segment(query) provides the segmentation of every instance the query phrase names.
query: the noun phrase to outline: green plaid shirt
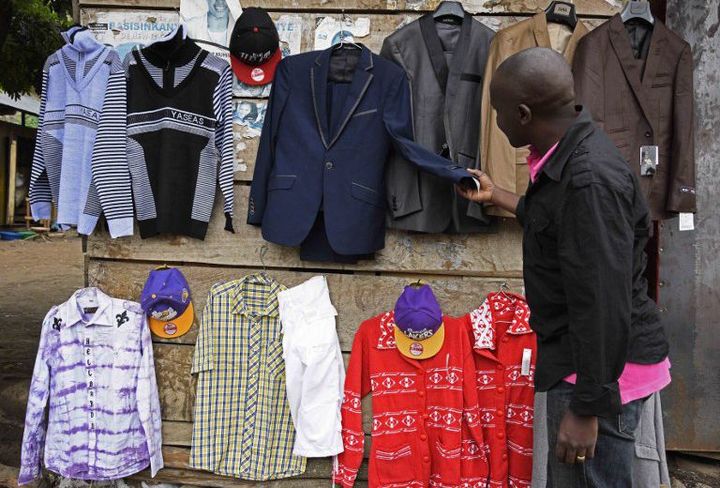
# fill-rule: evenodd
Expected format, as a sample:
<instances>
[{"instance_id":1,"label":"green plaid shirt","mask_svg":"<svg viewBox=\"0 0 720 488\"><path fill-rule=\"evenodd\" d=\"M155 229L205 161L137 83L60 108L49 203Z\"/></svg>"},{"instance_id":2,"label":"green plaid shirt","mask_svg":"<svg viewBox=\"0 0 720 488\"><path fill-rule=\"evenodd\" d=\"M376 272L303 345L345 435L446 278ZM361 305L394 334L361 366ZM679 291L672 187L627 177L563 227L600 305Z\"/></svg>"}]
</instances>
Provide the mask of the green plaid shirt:
<instances>
[{"instance_id":1,"label":"green plaid shirt","mask_svg":"<svg viewBox=\"0 0 720 488\"><path fill-rule=\"evenodd\" d=\"M219 474L260 481L300 475L305 471L306 458L292 456L295 434L286 393L286 385L277 294L286 288L263 274L255 274L236 281L215 284L211 289L203 315L193 360L192 373L198 375L198 382L190 466Z\"/></svg>"}]
</instances>

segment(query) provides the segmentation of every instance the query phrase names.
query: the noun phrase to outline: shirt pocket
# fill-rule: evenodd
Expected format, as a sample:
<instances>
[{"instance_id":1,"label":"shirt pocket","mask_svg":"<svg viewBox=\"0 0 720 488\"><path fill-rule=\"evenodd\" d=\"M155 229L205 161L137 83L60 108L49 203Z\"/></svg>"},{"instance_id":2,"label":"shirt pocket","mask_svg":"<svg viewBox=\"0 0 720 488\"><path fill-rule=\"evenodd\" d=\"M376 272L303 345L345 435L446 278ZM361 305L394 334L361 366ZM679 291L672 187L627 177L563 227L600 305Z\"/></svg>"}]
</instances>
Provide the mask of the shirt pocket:
<instances>
[{"instance_id":1,"label":"shirt pocket","mask_svg":"<svg viewBox=\"0 0 720 488\"><path fill-rule=\"evenodd\" d=\"M446 443L436 440L434 448L434 463L433 472L439 473L443 483L452 486L459 486L460 482L460 462L462 449L460 445L455 443Z\"/></svg>"},{"instance_id":2,"label":"shirt pocket","mask_svg":"<svg viewBox=\"0 0 720 488\"><path fill-rule=\"evenodd\" d=\"M266 343L266 354L267 368L269 376L274 379L284 380L285 376L285 364L283 356L282 341L271 340Z\"/></svg>"},{"instance_id":3,"label":"shirt pocket","mask_svg":"<svg viewBox=\"0 0 720 488\"><path fill-rule=\"evenodd\" d=\"M534 251L538 256L549 258L556 258L558 250L557 239L557 231L551 219L542 213L536 213L530 216L529 225L529 238L532 243Z\"/></svg>"},{"instance_id":4,"label":"shirt pocket","mask_svg":"<svg viewBox=\"0 0 720 488\"><path fill-rule=\"evenodd\" d=\"M388 485L392 486L397 483L407 483L415 480L414 464L418 461L415 457L412 447L406 443L390 444L386 445L382 444L376 447L375 442L373 442L372 447L373 453L372 458L375 462L375 468L378 479L382 486Z\"/></svg>"}]
</instances>

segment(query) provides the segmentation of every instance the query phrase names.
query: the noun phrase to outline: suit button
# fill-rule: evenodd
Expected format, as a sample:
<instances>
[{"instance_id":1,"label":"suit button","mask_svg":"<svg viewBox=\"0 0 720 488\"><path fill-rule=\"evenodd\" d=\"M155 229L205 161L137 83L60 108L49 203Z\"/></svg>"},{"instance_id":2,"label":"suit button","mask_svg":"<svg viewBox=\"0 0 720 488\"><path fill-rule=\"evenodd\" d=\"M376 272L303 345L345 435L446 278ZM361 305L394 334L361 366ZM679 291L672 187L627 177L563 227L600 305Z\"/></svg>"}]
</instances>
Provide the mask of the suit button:
<instances>
[{"instance_id":1,"label":"suit button","mask_svg":"<svg viewBox=\"0 0 720 488\"><path fill-rule=\"evenodd\" d=\"M651 136L652 135L650 131L647 131L645 134L646 139L647 138L650 138Z\"/></svg>"},{"instance_id":2,"label":"suit button","mask_svg":"<svg viewBox=\"0 0 720 488\"><path fill-rule=\"evenodd\" d=\"M330 170L334 169L334 163L329 161L325 163L326 169Z\"/></svg>"}]
</instances>

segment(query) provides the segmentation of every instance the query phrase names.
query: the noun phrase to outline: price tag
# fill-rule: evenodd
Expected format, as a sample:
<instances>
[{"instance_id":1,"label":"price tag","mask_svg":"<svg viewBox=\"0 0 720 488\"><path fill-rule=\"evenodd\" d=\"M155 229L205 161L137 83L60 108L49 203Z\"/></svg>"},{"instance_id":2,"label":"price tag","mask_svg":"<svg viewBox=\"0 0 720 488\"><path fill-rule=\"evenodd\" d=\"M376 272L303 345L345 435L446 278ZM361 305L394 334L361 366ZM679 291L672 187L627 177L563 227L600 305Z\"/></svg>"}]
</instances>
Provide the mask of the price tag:
<instances>
[{"instance_id":1,"label":"price tag","mask_svg":"<svg viewBox=\"0 0 720 488\"><path fill-rule=\"evenodd\" d=\"M694 230L694 213L679 213L679 231L689 231Z\"/></svg>"},{"instance_id":2,"label":"price tag","mask_svg":"<svg viewBox=\"0 0 720 488\"><path fill-rule=\"evenodd\" d=\"M521 369L521 375L526 376L530 376L531 363L532 355L532 350L528 348L524 348L523 353Z\"/></svg>"}]
</instances>

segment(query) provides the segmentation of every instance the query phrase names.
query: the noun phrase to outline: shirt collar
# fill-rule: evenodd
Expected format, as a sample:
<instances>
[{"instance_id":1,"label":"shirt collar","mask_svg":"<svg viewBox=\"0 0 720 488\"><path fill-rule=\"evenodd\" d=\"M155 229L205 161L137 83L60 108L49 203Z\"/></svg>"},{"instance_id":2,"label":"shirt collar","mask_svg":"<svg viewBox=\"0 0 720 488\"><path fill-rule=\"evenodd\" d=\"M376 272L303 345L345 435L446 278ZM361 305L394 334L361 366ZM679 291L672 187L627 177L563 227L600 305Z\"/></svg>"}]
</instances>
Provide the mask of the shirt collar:
<instances>
[{"instance_id":1,"label":"shirt collar","mask_svg":"<svg viewBox=\"0 0 720 488\"><path fill-rule=\"evenodd\" d=\"M380 319L380 334L376 348L381 350L396 349L396 344L394 332L395 325L394 316L394 311L384 313Z\"/></svg>"},{"instance_id":2,"label":"shirt collar","mask_svg":"<svg viewBox=\"0 0 720 488\"><path fill-rule=\"evenodd\" d=\"M592 133L595 127L590 113L584 106L579 105L575 107L578 114L575 121L566 132L559 142L551 156L544 164L538 175L545 174L554 181L559 182L566 164L571 155L575 152L579 143Z\"/></svg>"},{"instance_id":3,"label":"shirt collar","mask_svg":"<svg viewBox=\"0 0 720 488\"><path fill-rule=\"evenodd\" d=\"M523 296L512 293L498 292L489 294L481 306L470 314L474 338L473 348L478 351L485 349L495 350L497 339L496 326L493 314L512 313L512 320L505 333L512 335L522 335L532 333L529 323L530 310Z\"/></svg>"},{"instance_id":4,"label":"shirt collar","mask_svg":"<svg viewBox=\"0 0 720 488\"><path fill-rule=\"evenodd\" d=\"M531 181L535 182L539 173L545 164L555 151L559 143L559 140L549 149L543 154L540 153L535 146L530 146L530 153L528 154L527 161L530 173Z\"/></svg>"},{"instance_id":5,"label":"shirt collar","mask_svg":"<svg viewBox=\"0 0 720 488\"><path fill-rule=\"evenodd\" d=\"M246 294L248 286L253 285L262 287L261 293L265 294L264 298L265 306L257 315L275 317L279 315L279 303L277 299L278 292L284 291L285 287L264 273L250 274L237 282L235 294L232 299L233 305L232 312L236 314L249 316L253 313L246 301Z\"/></svg>"},{"instance_id":6,"label":"shirt collar","mask_svg":"<svg viewBox=\"0 0 720 488\"><path fill-rule=\"evenodd\" d=\"M65 327L69 327L78 324L82 324L87 327L92 325L113 326L114 324L112 313L112 299L96 287L91 287L82 289L76 291L65 304ZM79 302L82 296L94 295L96 299L98 308L95 313L91 315L89 319L85 320L83 316L82 307Z\"/></svg>"}]
</instances>

